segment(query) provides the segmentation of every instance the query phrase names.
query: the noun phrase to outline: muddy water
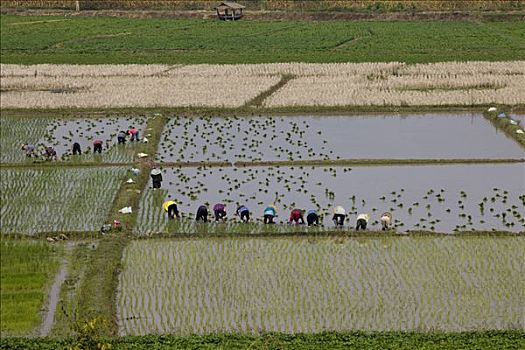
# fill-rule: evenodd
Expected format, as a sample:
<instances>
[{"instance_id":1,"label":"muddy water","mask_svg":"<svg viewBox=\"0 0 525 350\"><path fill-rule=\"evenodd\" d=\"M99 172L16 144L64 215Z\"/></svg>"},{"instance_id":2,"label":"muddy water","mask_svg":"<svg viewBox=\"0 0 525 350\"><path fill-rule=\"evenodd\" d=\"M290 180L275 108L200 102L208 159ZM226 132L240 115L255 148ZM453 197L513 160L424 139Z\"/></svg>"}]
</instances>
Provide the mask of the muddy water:
<instances>
[{"instance_id":1,"label":"muddy water","mask_svg":"<svg viewBox=\"0 0 525 350\"><path fill-rule=\"evenodd\" d=\"M479 114L424 114L418 115L350 116L322 116L227 118L182 118L172 119L165 128L158 151L158 159L163 161L244 160L277 160L363 158L415 158L419 159L440 158L523 158L523 150L512 140L497 132L495 128Z\"/></svg>"},{"instance_id":2,"label":"muddy water","mask_svg":"<svg viewBox=\"0 0 525 350\"><path fill-rule=\"evenodd\" d=\"M434 230L438 232L451 232L455 230L505 230L518 232L525 230L525 164L518 163L493 165L468 165L361 167L348 168L336 167L257 167L251 168L165 169L163 187L167 192L164 197L171 197L179 201L181 210L187 213L194 213L199 205L207 203L211 206L218 202L227 203L231 218L237 203L246 204L255 217L260 218L267 204L276 202L278 209L278 221L285 222L292 208L317 209L324 217L323 223L332 227L331 210L336 205L343 205L350 214L347 225L355 225L357 213L365 212L371 214L370 229L381 229L378 220L384 211L392 212L398 230ZM146 222L159 219L146 213L141 215ZM143 207L148 204L142 202L142 210L159 212L159 208ZM167 220L163 215L160 220Z\"/></svg>"}]
</instances>

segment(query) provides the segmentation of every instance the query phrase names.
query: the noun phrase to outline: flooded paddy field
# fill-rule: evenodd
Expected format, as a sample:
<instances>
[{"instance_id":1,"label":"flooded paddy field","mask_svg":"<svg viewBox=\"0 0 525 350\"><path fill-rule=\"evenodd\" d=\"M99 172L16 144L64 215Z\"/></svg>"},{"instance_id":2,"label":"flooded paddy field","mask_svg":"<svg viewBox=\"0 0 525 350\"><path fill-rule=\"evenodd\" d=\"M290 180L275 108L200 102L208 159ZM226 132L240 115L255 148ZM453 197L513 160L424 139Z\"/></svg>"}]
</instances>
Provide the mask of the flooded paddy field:
<instances>
[{"instance_id":1,"label":"flooded paddy field","mask_svg":"<svg viewBox=\"0 0 525 350\"><path fill-rule=\"evenodd\" d=\"M418 230L445 232L472 230L498 230L518 232L525 232L525 165L521 163L503 164L417 166L328 167L311 167L185 168L167 168L163 170L163 189L156 192L150 187L143 194L139 207L136 232L143 234L162 232L195 232L192 221L199 205L207 204L210 211L214 204L221 202L227 204L228 220L239 221L233 215L238 204L244 204L249 208L255 221L261 224L264 208L274 202L278 209L277 223L286 223L292 208L315 209L322 215L322 224L332 228L331 214L335 205L343 206L349 215L345 224L355 227L356 218L359 213L370 213L369 229L380 230L379 218L383 212L390 211L393 215L395 228L399 231ZM188 219L168 223L167 216L161 207L164 200L173 197L179 204L179 209ZM258 227L249 227L255 233Z\"/></svg>"},{"instance_id":2,"label":"flooded paddy field","mask_svg":"<svg viewBox=\"0 0 525 350\"><path fill-rule=\"evenodd\" d=\"M525 328L523 291L525 262L523 256L525 241L524 237L502 237L489 239L478 237L391 237L378 239L366 238L310 238L274 238L141 240L131 242L124 251L117 298L117 316L120 335L171 334L177 335L239 332L244 333L281 332L285 333L358 330L371 331L451 331L521 329Z\"/></svg>"},{"instance_id":3,"label":"flooded paddy field","mask_svg":"<svg viewBox=\"0 0 525 350\"><path fill-rule=\"evenodd\" d=\"M340 116L232 117L174 118L169 121L164 130L158 150L157 160L167 162L190 161L234 161L327 159L383 159L387 158L406 159L434 159L469 158L480 159L523 158L524 154L523 149L514 141L495 129L481 114L460 114L384 115L362 116Z\"/></svg>"},{"instance_id":4,"label":"flooded paddy field","mask_svg":"<svg viewBox=\"0 0 525 350\"><path fill-rule=\"evenodd\" d=\"M114 199L125 177L127 169L120 167L110 167L106 168L78 168L60 169L56 168L34 169L0 169L0 197L2 205L0 209L0 233L15 233L32 235L40 232L91 231L98 231L105 222Z\"/></svg>"},{"instance_id":5,"label":"flooded paddy field","mask_svg":"<svg viewBox=\"0 0 525 350\"><path fill-rule=\"evenodd\" d=\"M26 157L25 153L21 148L22 144L27 143L33 144L38 150L39 155L46 146L53 146L59 159L68 159L86 162L97 161L117 163L133 161L136 152L134 147L135 143L129 141L124 145L117 145L117 132L126 131L133 126L139 130L140 137L143 137L147 119L143 117L134 116L122 117L84 118L69 119L57 118L24 118L7 116L0 118L1 148L0 154L2 163L19 163L36 159ZM104 142L102 154L93 155L93 142L96 138ZM79 142L83 154L79 156L71 156L73 142Z\"/></svg>"}]
</instances>

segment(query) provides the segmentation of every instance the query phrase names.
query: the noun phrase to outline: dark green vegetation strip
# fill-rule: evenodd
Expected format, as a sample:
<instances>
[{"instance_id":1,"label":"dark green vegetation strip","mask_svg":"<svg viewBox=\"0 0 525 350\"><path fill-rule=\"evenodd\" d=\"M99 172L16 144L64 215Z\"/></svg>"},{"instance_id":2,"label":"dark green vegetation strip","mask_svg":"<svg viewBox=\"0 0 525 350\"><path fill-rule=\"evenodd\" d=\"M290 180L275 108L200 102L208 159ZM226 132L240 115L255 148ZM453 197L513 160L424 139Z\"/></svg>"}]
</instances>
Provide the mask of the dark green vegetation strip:
<instances>
[{"instance_id":1,"label":"dark green vegetation strip","mask_svg":"<svg viewBox=\"0 0 525 350\"><path fill-rule=\"evenodd\" d=\"M467 106L459 105L451 106L331 106L327 107L319 106L285 107L266 108L262 107L247 106L236 108L202 107L186 107L116 108L95 109L91 108L45 109L3 109L2 114L24 118L53 117L59 114L59 118L77 118L113 116L117 115L159 113L169 117L181 116L198 118L211 116L216 117L225 117L240 116L244 117L265 116L301 116L312 114L321 116L325 115L358 116L384 116L384 113L402 113L406 114L415 113L446 112L458 113L465 112L479 113L493 105L477 105ZM511 108L513 113L525 113L525 104L509 106L496 106L500 108Z\"/></svg>"},{"instance_id":2,"label":"dark green vegetation strip","mask_svg":"<svg viewBox=\"0 0 525 350\"><path fill-rule=\"evenodd\" d=\"M251 100L246 103L245 106L249 106L260 107L266 98L267 98L273 94L278 90L285 85L291 80L295 77L291 74L287 74L282 76L279 82L268 89L268 90L264 91Z\"/></svg>"},{"instance_id":3,"label":"dark green vegetation strip","mask_svg":"<svg viewBox=\"0 0 525 350\"><path fill-rule=\"evenodd\" d=\"M218 334L214 335L181 337L169 336L152 336L112 338L108 340L114 350L151 349L285 349L369 349L373 350L394 349L404 350L421 349L429 350L458 349L523 349L525 345L525 335L523 331L486 331L455 333L408 333L398 332L368 333L362 332L340 333L327 332L316 334L298 334L292 335L276 333L260 335ZM66 349L71 340L62 338L58 339L47 338L41 339L15 338L2 338L0 342L0 349L6 349L19 350L24 349L45 350Z\"/></svg>"},{"instance_id":4,"label":"dark green vegetation strip","mask_svg":"<svg viewBox=\"0 0 525 350\"><path fill-rule=\"evenodd\" d=\"M365 22L343 21L316 22L312 21L253 21L223 22L215 20L171 19L138 19L103 17L33 17L2 15L0 19L1 63L26 64L48 63L73 64L148 63L183 64L210 63L216 64L290 62L374 62L397 61L412 63L477 60L500 61L525 59L525 23L520 21L510 22L450 22L428 21L402 22Z\"/></svg>"},{"instance_id":5,"label":"dark green vegetation strip","mask_svg":"<svg viewBox=\"0 0 525 350\"><path fill-rule=\"evenodd\" d=\"M77 320L79 313L77 314L82 285L84 284L86 272L90 266L98 243L91 237L90 241L76 242L75 247L69 257L68 266L66 277L61 289L59 297L59 304L55 314L54 323L50 335L59 336L68 336L72 334L72 323Z\"/></svg>"},{"instance_id":6,"label":"dark green vegetation strip","mask_svg":"<svg viewBox=\"0 0 525 350\"><path fill-rule=\"evenodd\" d=\"M75 316L76 320L90 320L100 316L104 317L108 321L110 335L116 335L118 331L115 298L117 292L118 280L118 275L120 271L122 254L128 241L125 237L114 236L110 236L100 240L92 254L80 288L77 310Z\"/></svg>"}]
</instances>

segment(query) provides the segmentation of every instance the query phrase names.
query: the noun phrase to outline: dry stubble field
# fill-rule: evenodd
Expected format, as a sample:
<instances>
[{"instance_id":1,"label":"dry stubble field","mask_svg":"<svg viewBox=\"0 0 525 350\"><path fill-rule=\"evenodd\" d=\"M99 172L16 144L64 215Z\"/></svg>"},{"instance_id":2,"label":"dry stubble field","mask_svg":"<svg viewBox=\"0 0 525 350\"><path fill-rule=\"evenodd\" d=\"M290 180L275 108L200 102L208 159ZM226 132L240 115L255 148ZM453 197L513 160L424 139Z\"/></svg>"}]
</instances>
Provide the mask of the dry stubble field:
<instances>
[{"instance_id":1,"label":"dry stubble field","mask_svg":"<svg viewBox=\"0 0 525 350\"><path fill-rule=\"evenodd\" d=\"M525 100L525 61L505 62L454 62L423 64L385 63L346 63L324 64L287 63L240 65L109 65L94 66L74 65L38 65L30 66L6 64L1 64L1 108L108 108L131 107L241 107L249 104L259 96L263 96L261 104L265 107L366 106L471 106L493 104L522 105Z\"/></svg>"}]
</instances>

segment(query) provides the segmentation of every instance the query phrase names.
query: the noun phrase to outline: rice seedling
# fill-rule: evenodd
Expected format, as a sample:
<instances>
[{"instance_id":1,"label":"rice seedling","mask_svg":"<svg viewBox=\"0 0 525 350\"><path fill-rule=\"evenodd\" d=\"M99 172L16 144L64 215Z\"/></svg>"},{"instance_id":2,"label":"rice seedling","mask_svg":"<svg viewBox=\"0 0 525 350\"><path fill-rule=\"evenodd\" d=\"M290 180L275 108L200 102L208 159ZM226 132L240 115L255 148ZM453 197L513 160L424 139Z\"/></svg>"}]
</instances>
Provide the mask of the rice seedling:
<instances>
[{"instance_id":1,"label":"rice seedling","mask_svg":"<svg viewBox=\"0 0 525 350\"><path fill-rule=\"evenodd\" d=\"M479 238L416 238L371 240L311 238L236 239L190 239L134 241L125 248L117 298L119 333L123 335L140 335L152 333L189 334L204 334L220 332L258 333L262 332L307 333L325 330L406 331L412 330L455 331L486 329L506 329L522 325L522 299L519 292L524 282L522 274L524 263L522 258L525 242L520 236L490 240Z\"/></svg>"},{"instance_id":2,"label":"rice seedling","mask_svg":"<svg viewBox=\"0 0 525 350\"><path fill-rule=\"evenodd\" d=\"M160 192L149 189L144 192L139 206L137 224L134 231L140 234L165 233L191 233L194 229L193 217L198 206L204 202L215 203L227 203L228 223L207 226L199 231L208 233L227 232L234 233L287 232L298 230L295 226L281 225L271 229L266 228L261 222L264 208L270 203L277 203L279 207L277 221L283 223L287 221L290 210L297 206L304 209L316 209L322 216L321 223L332 230L331 216L334 205L343 205L350 214L346 222L347 227L354 227L357 212L368 212L377 216L386 211L391 211L405 230L417 229L420 217L437 221L433 226L437 232L451 232L457 224L464 224L459 214L472 217L466 224L468 229L483 230L499 229L520 232L525 229L518 216L507 215L506 220L515 224L508 227L501 217L496 217L480 212L478 204L483 197L493 193L490 189L496 184L501 185L501 179L505 178L505 187L509 194L508 202L504 203L502 197L494 201L491 213L501 213L514 206L525 209L519 198L525 190L521 178L509 175L524 172L521 164L502 165L457 165L418 167L399 166L395 167L357 167L351 172L345 172L340 168L335 167L332 172L323 167L310 167L301 169L296 167L220 168L203 168L199 169L181 168L165 169L163 176L166 184ZM429 189L437 185L447 188L447 196L452 200L463 198L461 205L448 208L433 197L424 198ZM162 202L168 198L174 198L187 219L168 223L167 215L161 210ZM246 205L252 213L253 226L238 225L234 214L237 203ZM396 205L387 205L381 198L390 198L393 189L406 188L401 198L396 197ZM491 175L468 183L464 182L465 174L475 178L480 171ZM362 183L369 183L371 178L375 186L362 187ZM369 229L380 229L380 225L374 225L372 219ZM461 197L461 191L468 193L467 197Z\"/></svg>"},{"instance_id":3,"label":"rice seedling","mask_svg":"<svg viewBox=\"0 0 525 350\"><path fill-rule=\"evenodd\" d=\"M157 153L157 160L165 162L194 161L265 161L313 159L343 159L361 158L366 159L389 158L410 159L425 158L445 159L456 158L492 158L513 157L519 160L523 155L523 151L518 145L496 133L487 121L479 115L470 114L466 115L426 114L427 115L358 117L332 116L316 117L304 116L280 118L259 116L242 118L234 117L214 117L190 118L182 116L176 116L170 119L163 132ZM443 143L441 138L443 134L447 134L447 142ZM466 136L473 140L467 144L463 141ZM377 130L390 130L378 136ZM407 133L412 137L398 137ZM238 138L239 132L247 137ZM414 149L413 143L421 145ZM267 135L275 135L270 139Z\"/></svg>"},{"instance_id":4,"label":"rice seedling","mask_svg":"<svg viewBox=\"0 0 525 350\"><path fill-rule=\"evenodd\" d=\"M98 231L105 221L113 200L123 181L126 174L126 168L110 167L106 168L32 169L0 169L0 196L2 204L0 211L0 232L7 233L34 234L40 232L65 231Z\"/></svg>"},{"instance_id":5,"label":"rice seedling","mask_svg":"<svg viewBox=\"0 0 525 350\"><path fill-rule=\"evenodd\" d=\"M144 136L146 117L135 116L117 117L63 119L39 118L26 118L3 116L0 119L0 158L2 163L16 163L39 160L36 158L27 158L20 146L24 143L33 144L36 148L36 152L39 156L47 146L52 146L61 160L72 160L80 162L101 161L99 162L121 163L133 161L135 155L136 143L129 142L125 145L117 145L117 132L126 131L132 126L139 130L140 136ZM104 142L102 155L94 155L92 151L93 141L98 138ZM71 156L73 142L79 142L83 154L80 156Z\"/></svg>"},{"instance_id":6,"label":"rice seedling","mask_svg":"<svg viewBox=\"0 0 525 350\"><path fill-rule=\"evenodd\" d=\"M46 242L38 241L14 240L3 238L0 244L0 261L0 283L1 287L0 300L1 307L0 320L0 327L2 335L21 335L34 334L42 319L41 312L44 306L51 281L59 266L59 259L63 250L61 246L55 245L50 245Z\"/></svg>"}]
</instances>

